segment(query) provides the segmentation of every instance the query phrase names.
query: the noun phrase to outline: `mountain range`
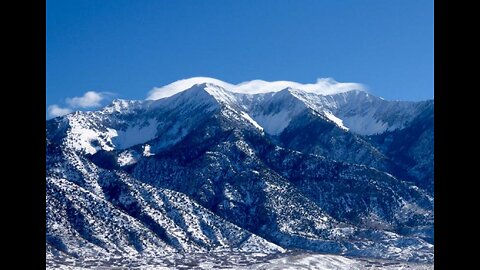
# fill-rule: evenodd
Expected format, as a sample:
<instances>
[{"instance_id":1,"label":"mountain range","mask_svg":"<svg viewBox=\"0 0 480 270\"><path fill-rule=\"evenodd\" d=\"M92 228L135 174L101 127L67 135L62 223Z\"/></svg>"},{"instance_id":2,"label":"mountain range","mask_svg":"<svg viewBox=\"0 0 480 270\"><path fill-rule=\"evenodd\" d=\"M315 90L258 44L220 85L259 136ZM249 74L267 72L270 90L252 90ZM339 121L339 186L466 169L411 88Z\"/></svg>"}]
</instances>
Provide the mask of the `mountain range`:
<instances>
[{"instance_id":1,"label":"mountain range","mask_svg":"<svg viewBox=\"0 0 480 270\"><path fill-rule=\"evenodd\" d=\"M218 253L222 252L276 254L294 251L334 254L352 257L430 263L434 261L434 144L434 100L416 102L390 101L373 95L362 89L349 88L333 91L287 82L252 81L246 84L234 85L210 78L192 78L173 83L154 93L146 100L116 100L100 110L76 112L46 121L46 244L47 260L63 262L70 259L105 258L151 258L182 254Z\"/></svg>"}]
</instances>

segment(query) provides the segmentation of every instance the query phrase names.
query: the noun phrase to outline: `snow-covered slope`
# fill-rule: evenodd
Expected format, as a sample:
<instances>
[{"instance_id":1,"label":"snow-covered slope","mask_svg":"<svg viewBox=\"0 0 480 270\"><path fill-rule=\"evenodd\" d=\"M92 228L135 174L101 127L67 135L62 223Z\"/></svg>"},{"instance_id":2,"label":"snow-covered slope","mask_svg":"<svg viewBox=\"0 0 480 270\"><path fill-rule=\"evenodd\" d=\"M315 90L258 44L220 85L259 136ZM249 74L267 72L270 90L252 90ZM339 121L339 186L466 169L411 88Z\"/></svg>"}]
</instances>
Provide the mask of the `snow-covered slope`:
<instances>
[{"instance_id":1,"label":"snow-covered slope","mask_svg":"<svg viewBox=\"0 0 480 270\"><path fill-rule=\"evenodd\" d=\"M259 249L265 252L279 252L283 249L220 218L185 195L174 191L150 186L134 179L124 172L107 170L100 168L84 157L73 152L65 152L53 145L48 145L49 153L56 152L57 161L47 160L50 169L47 178L47 243L52 249L74 257L110 256L116 254L133 257L139 254L150 256L166 255L176 251L191 252L231 248L241 251L255 251Z\"/></svg>"},{"instance_id":2,"label":"snow-covered slope","mask_svg":"<svg viewBox=\"0 0 480 270\"><path fill-rule=\"evenodd\" d=\"M68 146L92 154L99 150L125 149L152 140L162 133L162 127L168 126L170 137L182 138L190 127L171 126L172 120L167 124L165 120L175 112L184 120L195 118L197 110L207 109L211 111L221 108L229 110L232 114L241 116L259 129L263 130L268 134L276 136L280 135L293 119L305 110L312 110L317 116L333 123L342 129L358 135L373 135L404 128L425 108L424 102L409 102L387 101L373 96L364 91L342 87L342 91L324 91L309 85L303 85L291 82L263 82L253 81L235 86L215 79L199 77L176 82L167 87L175 90L171 98L161 98L157 100L137 101L117 100L99 112L78 112L65 116L70 130L67 136L71 138ZM181 88L195 82L204 82L185 89ZM304 89L288 87L281 89L276 85L286 86L293 85ZM243 88L264 89L260 91L242 90ZM141 119L135 119L136 115L141 115ZM156 92L169 92L164 89ZM160 117L163 112L167 117ZM167 139L164 144L169 144Z\"/></svg>"},{"instance_id":3,"label":"snow-covered slope","mask_svg":"<svg viewBox=\"0 0 480 270\"><path fill-rule=\"evenodd\" d=\"M192 78L152 92L166 95L143 101L114 100L110 105L98 111L73 113L47 121L47 251L51 259L69 258L124 257L164 258L176 253L228 252L274 254L290 249L300 249L318 252L403 261L433 262L433 156L433 112L433 102L391 102L373 96L363 91L328 82L330 90L320 84L304 85L287 82L273 82L255 81L234 85L212 79Z\"/></svg>"},{"instance_id":4,"label":"snow-covered slope","mask_svg":"<svg viewBox=\"0 0 480 270\"><path fill-rule=\"evenodd\" d=\"M297 98L311 108L325 115L340 126L362 135L371 135L402 128L419 112L419 103L394 101L388 101L368 94L362 85L354 83L339 83L331 79L319 79L315 84L304 84L288 81L275 81L271 82L256 80L236 84L232 84L216 79L205 77L196 77L177 81L164 87L156 88L151 91L148 100L162 99L176 94L185 91L195 85L205 84L216 85L227 92L241 94L238 96L254 96L243 99L256 100L272 97L274 93L283 91L287 88ZM288 122L289 117L281 113L272 119L259 117L265 122ZM272 127L272 134L277 135L281 131L282 125ZM261 94L271 94L266 96ZM261 98L255 97L259 95Z\"/></svg>"}]
</instances>

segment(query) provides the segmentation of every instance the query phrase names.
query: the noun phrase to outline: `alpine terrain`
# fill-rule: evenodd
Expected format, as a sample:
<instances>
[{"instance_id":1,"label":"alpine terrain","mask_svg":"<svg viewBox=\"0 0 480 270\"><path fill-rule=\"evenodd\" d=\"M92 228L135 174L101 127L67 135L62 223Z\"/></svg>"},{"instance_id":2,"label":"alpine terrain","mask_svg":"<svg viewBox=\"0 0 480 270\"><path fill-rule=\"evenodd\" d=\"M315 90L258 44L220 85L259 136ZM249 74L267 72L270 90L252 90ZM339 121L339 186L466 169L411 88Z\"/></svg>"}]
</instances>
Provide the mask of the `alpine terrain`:
<instances>
[{"instance_id":1,"label":"alpine terrain","mask_svg":"<svg viewBox=\"0 0 480 270\"><path fill-rule=\"evenodd\" d=\"M76 112L46 121L46 243L47 267L132 267L149 266L157 269L181 267L203 269L220 268L255 269L309 267L324 269L365 269L382 266L386 269L402 265L411 269L432 269L434 259L434 147L434 101L409 102L384 100L354 86L336 89L285 81L269 82L257 80L235 85L211 78L198 77L175 82L151 92L147 100L116 100L98 111Z\"/></svg>"}]
</instances>

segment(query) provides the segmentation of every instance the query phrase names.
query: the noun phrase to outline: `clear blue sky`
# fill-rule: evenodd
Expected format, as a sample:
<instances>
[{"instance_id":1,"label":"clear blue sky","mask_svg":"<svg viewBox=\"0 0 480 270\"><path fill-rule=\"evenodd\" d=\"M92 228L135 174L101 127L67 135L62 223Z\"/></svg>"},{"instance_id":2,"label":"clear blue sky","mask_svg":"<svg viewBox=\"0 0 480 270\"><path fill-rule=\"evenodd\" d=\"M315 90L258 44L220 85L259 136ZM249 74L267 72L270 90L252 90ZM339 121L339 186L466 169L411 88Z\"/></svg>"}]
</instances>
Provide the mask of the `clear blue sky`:
<instances>
[{"instance_id":1,"label":"clear blue sky","mask_svg":"<svg viewBox=\"0 0 480 270\"><path fill-rule=\"evenodd\" d=\"M83 95L86 91L115 92L119 98L134 99L144 99L150 89L181 79L196 76L209 76L233 83L254 79L273 80L290 80L304 83L315 82L318 77L331 77L340 82L359 82L367 85L372 93L387 99L420 100L433 98L433 0L321 0L223 1L205 0L201 1L123 0L47 0L46 42L47 84L46 98L47 106L53 104L65 105L65 99Z\"/></svg>"}]
</instances>

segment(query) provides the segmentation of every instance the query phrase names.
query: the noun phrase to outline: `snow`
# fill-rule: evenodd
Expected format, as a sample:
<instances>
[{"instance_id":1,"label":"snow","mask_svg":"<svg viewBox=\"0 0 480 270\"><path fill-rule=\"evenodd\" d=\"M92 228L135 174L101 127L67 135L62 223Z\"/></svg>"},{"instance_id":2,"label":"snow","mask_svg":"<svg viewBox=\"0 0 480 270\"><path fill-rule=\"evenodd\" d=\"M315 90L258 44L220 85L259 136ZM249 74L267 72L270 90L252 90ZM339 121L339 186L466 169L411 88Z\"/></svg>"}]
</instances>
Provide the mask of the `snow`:
<instances>
[{"instance_id":1,"label":"snow","mask_svg":"<svg viewBox=\"0 0 480 270\"><path fill-rule=\"evenodd\" d=\"M418 270L423 269L434 269L433 265L409 263L405 263L377 260L372 260L351 258L337 255L315 254L310 254L306 253L306 254L291 255L283 256L277 259L273 259L267 262L248 266L248 267L237 269L276 269L288 270L305 269L334 269L341 270L345 269L352 270L375 269L384 269L386 270L395 269L399 270L404 269Z\"/></svg>"},{"instance_id":2,"label":"snow","mask_svg":"<svg viewBox=\"0 0 480 270\"><path fill-rule=\"evenodd\" d=\"M82 123L87 122L85 115L75 114L72 115L68 115L67 118L70 124L71 128L69 132L69 136L75 138L75 139L68 142L75 150L80 151L84 151L85 153L92 154L96 153L98 150L103 149L107 151L114 150L108 143L110 137L116 135L115 131L109 129L105 132L97 132L89 128L85 127Z\"/></svg>"},{"instance_id":3,"label":"snow","mask_svg":"<svg viewBox=\"0 0 480 270\"><path fill-rule=\"evenodd\" d=\"M302 90L308 92L324 95L328 95L345 92L353 90L364 90L364 86L358 83L340 83L331 78L321 78L317 79L316 83L304 84L291 81L273 81L255 80L247 81L237 84L228 83L217 79L206 77L194 77L192 78L180 80L164 86L152 89L149 93L147 100L155 100L165 98L186 90L197 84L208 83L217 85L231 92L239 93L254 94L276 92L280 91L286 88L293 88Z\"/></svg>"},{"instance_id":4,"label":"snow","mask_svg":"<svg viewBox=\"0 0 480 270\"><path fill-rule=\"evenodd\" d=\"M153 101L137 100L130 100L118 99L114 99L111 103L111 104L103 108L101 111L106 114L112 114L116 113L121 114L125 114L132 113L138 110L147 108L152 102Z\"/></svg>"},{"instance_id":5,"label":"snow","mask_svg":"<svg viewBox=\"0 0 480 270\"><path fill-rule=\"evenodd\" d=\"M92 130L80 128L72 128L71 133L77 135L79 139L74 145L73 145L76 150L83 150L87 153L92 154L96 153L97 150L100 150L96 147L92 146L91 142L92 142L98 138L98 134Z\"/></svg>"},{"instance_id":6,"label":"snow","mask_svg":"<svg viewBox=\"0 0 480 270\"><path fill-rule=\"evenodd\" d=\"M256 122L260 124L267 133L273 135L279 135L289 124L292 118L291 113L287 110L283 110L277 113L264 115L264 114L256 116L255 117Z\"/></svg>"},{"instance_id":7,"label":"snow","mask_svg":"<svg viewBox=\"0 0 480 270\"><path fill-rule=\"evenodd\" d=\"M115 149L123 150L135 145L144 143L150 141L156 137L158 122L154 119L149 119L142 125L138 124L130 125L124 130L118 128L104 127L104 129L97 127L97 124L88 119L88 115L82 114L73 114L67 116L71 128L68 132L69 141L67 142L69 146L78 151L82 151L89 154L94 154L100 150L111 151Z\"/></svg>"},{"instance_id":8,"label":"snow","mask_svg":"<svg viewBox=\"0 0 480 270\"><path fill-rule=\"evenodd\" d=\"M151 146L148 144L147 144L143 146L143 156L147 156L146 157L154 155L154 154L151 153Z\"/></svg>"},{"instance_id":9,"label":"snow","mask_svg":"<svg viewBox=\"0 0 480 270\"><path fill-rule=\"evenodd\" d=\"M350 129L346 127L343 124L343 120L337 117L330 112L328 111L324 111L325 116L330 120L332 121L338 126L343 129L347 131Z\"/></svg>"},{"instance_id":10,"label":"snow","mask_svg":"<svg viewBox=\"0 0 480 270\"><path fill-rule=\"evenodd\" d=\"M264 128L265 132L272 135L279 135L290 123L292 119L307 109L306 104L297 98L293 93L295 90L288 88L267 97L260 101L260 103L253 107L250 114L257 123Z\"/></svg>"},{"instance_id":11,"label":"snow","mask_svg":"<svg viewBox=\"0 0 480 270\"><path fill-rule=\"evenodd\" d=\"M258 129L261 131L263 131L263 128L254 120L246 113L242 111L241 114L243 118L244 118L251 123Z\"/></svg>"},{"instance_id":12,"label":"snow","mask_svg":"<svg viewBox=\"0 0 480 270\"><path fill-rule=\"evenodd\" d=\"M136 163L139 157L138 153L132 150L128 150L121 153L119 155L117 159L118 164L122 167L125 166L129 165L134 164Z\"/></svg>"},{"instance_id":13,"label":"snow","mask_svg":"<svg viewBox=\"0 0 480 270\"><path fill-rule=\"evenodd\" d=\"M176 254L164 256L152 257L128 258L104 258L77 260L68 258L63 261L57 260L47 259L47 269L91 269L92 266L101 269L117 269L116 266L120 269L195 269L227 269L250 270L295 270L299 269L314 270L322 269L341 270L356 270L373 269L396 270L408 269L411 270L434 270L434 264L425 264L398 262L385 260L365 259L333 255L308 253L290 252L282 253L273 255L260 252L246 252L218 251L213 253L206 253Z\"/></svg>"},{"instance_id":14,"label":"snow","mask_svg":"<svg viewBox=\"0 0 480 270\"><path fill-rule=\"evenodd\" d=\"M395 129L393 128L389 128L388 124L374 118L373 116L373 112L366 115L343 116L343 124L348 127L352 131L361 135L368 135L379 134L384 132L388 130Z\"/></svg>"},{"instance_id":15,"label":"snow","mask_svg":"<svg viewBox=\"0 0 480 270\"><path fill-rule=\"evenodd\" d=\"M359 262L349 258L340 256L331 255L309 254L301 254L299 255L282 257L282 258L272 260L267 263L263 264L255 265L249 269L283 269L287 270L306 269L350 269L352 270L361 269Z\"/></svg>"},{"instance_id":16,"label":"snow","mask_svg":"<svg viewBox=\"0 0 480 270\"><path fill-rule=\"evenodd\" d=\"M130 126L125 130L116 130L117 136L112 136L112 141L115 145L117 149L125 149L135 145L141 144L149 141L155 138L157 132L157 128L158 122L154 119L149 119L147 126L142 126L138 125Z\"/></svg>"},{"instance_id":17,"label":"snow","mask_svg":"<svg viewBox=\"0 0 480 270\"><path fill-rule=\"evenodd\" d=\"M224 102L228 105L233 106L238 102L235 96L233 95L224 88L220 86L213 84L209 83L205 83L204 89L218 101Z\"/></svg>"},{"instance_id":18,"label":"snow","mask_svg":"<svg viewBox=\"0 0 480 270\"><path fill-rule=\"evenodd\" d=\"M66 137L61 137L66 146L64 163L54 163L48 171L55 179L47 179L49 194L47 200L52 218L46 219L49 232L63 231L62 239L68 247L86 254L108 254L99 248L82 240L71 228L60 200L54 204L48 200L57 196L72 203L73 207L82 215L95 236L114 251L118 245L128 256L139 253L131 246L127 235L118 232L117 228L135 231L146 237L140 242L146 247L145 252L154 254L163 250L163 242L144 228L142 224L120 211L117 204L127 206L134 202L174 239L178 240L177 249L187 252L203 250L205 246L214 250L238 248L242 252L275 252L283 249L223 219L201 206L184 194L152 187L133 179L116 178L122 170L109 172L98 167L82 154L87 153L92 154L101 149L112 152L120 166L134 164L139 160L159 152L195 130L201 122L212 114L207 105L214 104L228 119L242 121L238 128L244 129L251 126L277 136L298 116L307 111L322 119L327 118L343 129L366 134L374 134L397 127L404 120L403 116L397 117L403 106L379 110L379 106L361 98L345 99L348 104L358 102L363 106L345 106L330 97L290 88L270 94L249 94L227 91L222 86L206 83L171 99L162 99L148 104L157 103L162 106L153 108L137 103L142 110L132 110L136 105L127 101L117 100L106 110L97 112L75 113L64 117L70 126L65 125ZM217 168L228 168L227 175L238 172L261 180L260 192L265 194L265 207L277 217L274 229L264 229L268 233L279 229L278 233L286 233L277 242L288 247L293 240L297 246L317 244L321 245L324 238L319 232L344 238L357 236L349 228L329 230L338 223L334 219L283 179L284 175L265 177L269 172L260 161L264 158L256 150L258 146L240 136L208 149L205 160L209 166L199 166L200 173L192 175L204 195L214 189L209 184L219 180ZM386 239L370 247L360 247L347 255L364 256L382 256L386 254L384 258L409 259L424 246L425 254L433 256L433 246L411 238L402 238L383 232L380 236ZM281 258L269 261L265 267L290 269L316 267L356 269L351 258L321 257L309 254L290 258ZM160 159L144 159L149 162L139 162L136 176L154 183L159 179L185 179L186 173ZM254 211L257 206L258 196L247 182L240 184L234 181L223 184L226 211L245 205ZM401 199L402 204L395 208L399 220L412 214L420 217L434 214L431 210L408 200ZM280 146L275 145L275 152L271 154L272 161L286 168L300 159L301 152L288 150L289 155L284 159ZM270 91L276 87L285 87L285 82L270 83L258 80L238 85L240 91L249 92L248 87L256 87L260 91ZM115 200L106 198L105 188L118 182L126 187ZM381 212L377 213L380 197L371 197L373 213L363 217L381 225ZM243 152L241 163L226 154L233 147ZM363 172L352 169L338 175L343 178L350 174L362 181ZM339 200L347 212L354 206L347 195ZM319 159L311 155L303 168L310 170ZM430 228L426 227L414 233L428 235ZM206 267L217 264L206 262L198 264ZM411 187L412 194L420 193L417 187ZM375 183L379 190L389 190ZM367 236L368 241L376 241L373 236ZM322 175L323 168L319 166L318 174ZM239 121L230 121L232 127ZM289 239L288 234L299 238ZM192 106L197 106L198 110L191 110ZM256 129L248 128L249 134ZM321 200L330 200L327 195Z\"/></svg>"},{"instance_id":19,"label":"snow","mask_svg":"<svg viewBox=\"0 0 480 270\"><path fill-rule=\"evenodd\" d=\"M286 250L279 246L270 242L268 242L258 236L257 236L253 234L247 237L249 238L244 242L242 244L240 250L246 252L254 252L257 254L263 252L286 252Z\"/></svg>"},{"instance_id":20,"label":"snow","mask_svg":"<svg viewBox=\"0 0 480 270\"><path fill-rule=\"evenodd\" d=\"M324 79L318 79L316 83L306 84L289 81L273 81L255 80L234 84L228 83L217 79L206 77L196 77L180 80L163 87L153 89L148 98L149 100L163 99L172 95L188 90L197 85L222 104L234 109L241 108L242 116L248 115L266 132L273 135L279 135L288 125L291 120L298 112L293 108L283 108L287 111L265 112L258 111L258 105L271 100L281 103L281 98L293 97L303 105L319 113L323 111L325 116L343 129L362 135L373 135L401 128L405 122L412 120L407 115L414 115L415 107L407 102L389 102L368 94L362 85L354 83L340 83L330 78ZM182 103L195 99L198 104L203 102L195 95L187 95L186 100L182 99ZM291 99L286 99L285 106L290 106ZM394 115L394 118L387 120L385 115ZM275 97L276 93L289 92ZM252 123L249 118L243 117ZM202 96L203 100L208 96Z\"/></svg>"},{"instance_id":21,"label":"snow","mask_svg":"<svg viewBox=\"0 0 480 270\"><path fill-rule=\"evenodd\" d=\"M230 84L217 79L206 77L194 77L187 79L179 80L165 86L157 88L152 89L149 93L147 100L155 100L160 99L171 96L188 89L197 84L208 83L214 84L222 87L226 89L233 87L234 86Z\"/></svg>"}]
</instances>

